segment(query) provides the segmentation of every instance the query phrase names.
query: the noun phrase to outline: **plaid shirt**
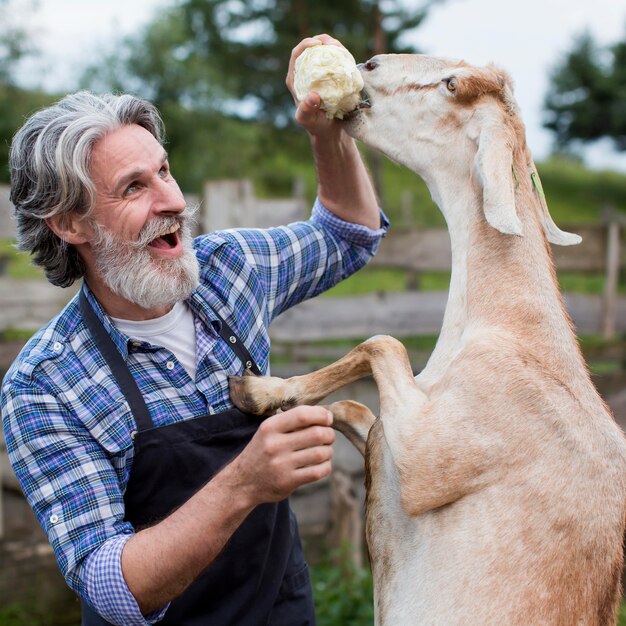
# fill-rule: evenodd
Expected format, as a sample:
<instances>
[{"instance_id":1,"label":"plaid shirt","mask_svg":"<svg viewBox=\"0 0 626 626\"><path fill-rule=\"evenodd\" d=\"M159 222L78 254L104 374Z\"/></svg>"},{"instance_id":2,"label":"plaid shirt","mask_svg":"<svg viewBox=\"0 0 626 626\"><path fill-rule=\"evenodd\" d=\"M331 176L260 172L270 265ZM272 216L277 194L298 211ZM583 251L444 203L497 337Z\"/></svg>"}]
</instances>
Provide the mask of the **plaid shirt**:
<instances>
[{"instance_id":1,"label":"plaid shirt","mask_svg":"<svg viewBox=\"0 0 626 626\"><path fill-rule=\"evenodd\" d=\"M0 400L9 458L25 494L49 540L68 584L109 621L126 626L152 623L164 616L167 606L145 619L126 585L121 570L121 550L135 529L125 520L123 496L132 466L133 450L131 434L137 429L128 405L84 323L75 297L65 309L30 340L5 377ZM244 342L263 373L267 373L270 347L268 327L273 318L295 304L325 291L363 266L375 252L388 224L383 215L383 227L376 231L340 220L316 201L310 220L276 228L222 231L196 238L195 245L201 268L201 282L188 301L193 313L196 327L197 371L195 382L168 349L131 339L116 328L85 285L88 297L134 375L156 427L231 408L227 376L242 373L242 364L216 333L220 323L212 310L217 310Z\"/></svg>"}]
</instances>

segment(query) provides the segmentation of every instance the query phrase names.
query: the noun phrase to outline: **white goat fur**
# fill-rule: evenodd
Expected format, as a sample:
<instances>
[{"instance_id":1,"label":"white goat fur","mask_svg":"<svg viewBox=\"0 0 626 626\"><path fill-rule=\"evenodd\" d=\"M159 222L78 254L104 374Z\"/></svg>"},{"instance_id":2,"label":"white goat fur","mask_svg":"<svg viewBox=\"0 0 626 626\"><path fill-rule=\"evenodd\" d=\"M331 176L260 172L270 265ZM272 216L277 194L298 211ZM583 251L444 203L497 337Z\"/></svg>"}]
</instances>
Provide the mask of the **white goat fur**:
<instances>
[{"instance_id":1,"label":"white goat fur","mask_svg":"<svg viewBox=\"0 0 626 626\"><path fill-rule=\"evenodd\" d=\"M495 67L477 68L461 62L416 55L380 55L361 68L372 108L358 111L347 122L350 134L421 175L448 223L452 246L452 271L449 298L438 343L425 369L414 379L405 349L391 337L373 337L336 363L310 375L287 379L247 377L230 381L233 399L241 408L263 414L295 404L312 404L356 378L373 373L380 395L380 416L377 420L364 405L347 401L331 404L336 424L365 454L367 478L366 527L375 588L376 624L388 626L431 625L602 625L615 623L619 595L626 500L626 440L591 382L560 294L547 241L568 245L580 239L559 230L549 217L543 196L530 179L535 169L507 75Z\"/></svg>"}]
</instances>

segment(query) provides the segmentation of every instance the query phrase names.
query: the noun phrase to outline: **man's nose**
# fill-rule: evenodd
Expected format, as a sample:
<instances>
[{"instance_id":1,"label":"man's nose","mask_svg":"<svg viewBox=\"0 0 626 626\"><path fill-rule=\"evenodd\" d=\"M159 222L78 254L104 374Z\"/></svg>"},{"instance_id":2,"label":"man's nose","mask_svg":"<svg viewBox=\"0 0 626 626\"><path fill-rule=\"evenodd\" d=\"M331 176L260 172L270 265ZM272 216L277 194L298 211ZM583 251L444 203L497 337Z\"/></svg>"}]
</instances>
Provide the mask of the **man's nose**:
<instances>
[{"instance_id":1,"label":"man's nose","mask_svg":"<svg viewBox=\"0 0 626 626\"><path fill-rule=\"evenodd\" d=\"M186 200L175 179L171 178L168 180L159 178L157 183L156 194L154 205L155 212L169 214L179 214L186 208Z\"/></svg>"}]
</instances>

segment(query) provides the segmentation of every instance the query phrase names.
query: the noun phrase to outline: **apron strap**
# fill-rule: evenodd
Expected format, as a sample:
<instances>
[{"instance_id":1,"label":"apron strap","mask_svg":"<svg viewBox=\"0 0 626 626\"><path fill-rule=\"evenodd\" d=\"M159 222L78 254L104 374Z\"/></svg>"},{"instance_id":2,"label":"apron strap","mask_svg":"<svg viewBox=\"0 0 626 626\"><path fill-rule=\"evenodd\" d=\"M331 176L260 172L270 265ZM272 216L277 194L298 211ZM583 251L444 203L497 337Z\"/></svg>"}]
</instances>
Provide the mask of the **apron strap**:
<instances>
[{"instance_id":1,"label":"apron strap","mask_svg":"<svg viewBox=\"0 0 626 626\"><path fill-rule=\"evenodd\" d=\"M154 427L148 408L133 376L113 340L96 314L88 300L82 288L79 297L79 306L85 322L101 352L129 405L139 430L144 430Z\"/></svg>"},{"instance_id":2,"label":"apron strap","mask_svg":"<svg viewBox=\"0 0 626 626\"><path fill-rule=\"evenodd\" d=\"M133 376L113 340L96 314L86 296L84 289L81 289L79 297L79 306L86 324L98 346L102 355L110 368L129 405L139 430L142 431L154 427L148 408ZM262 375L260 370L247 349L224 319L213 309L215 314L221 322L220 336L227 344L244 365L244 369L252 371L255 375Z\"/></svg>"},{"instance_id":3,"label":"apron strap","mask_svg":"<svg viewBox=\"0 0 626 626\"><path fill-rule=\"evenodd\" d=\"M255 375L261 375L261 372L245 345L240 340L228 324L213 307L212 310L221 322L221 327L219 334L244 365L244 369L252 371Z\"/></svg>"}]
</instances>

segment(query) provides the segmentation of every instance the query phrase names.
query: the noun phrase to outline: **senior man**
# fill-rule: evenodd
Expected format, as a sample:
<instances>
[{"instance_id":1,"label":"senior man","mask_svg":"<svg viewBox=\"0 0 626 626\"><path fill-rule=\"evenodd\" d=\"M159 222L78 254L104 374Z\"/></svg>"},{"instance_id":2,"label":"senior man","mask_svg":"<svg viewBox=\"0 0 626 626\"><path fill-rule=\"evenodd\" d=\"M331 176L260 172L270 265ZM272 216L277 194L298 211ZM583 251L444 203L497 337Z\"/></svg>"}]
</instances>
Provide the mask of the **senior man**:
<instances>
[{"instance_id":1,"label":"senior man","mask_svg":"<svg viewBox=\"0 0 626 626\"><path fill-rule=\"evenodd\" d=\"M332 415L322 407L298 407L262 421L233 408L228 396L228 376L244 372L267 373L269 353L268 325L277 315L304 299L315 296L363 266L374 253L387 225L356 147L337 121L326 119L313 92L298 104L296 119L309 132L320 185L310 220L272 229L214 232L191 241L188 209L168 165L158 113L151 104L129 95L99 97L81 91L32 116L15 136L11 149L11 187L20 247L31 252L52 283L65 286L82 277L80 295L30 340L4 379L2 391L2 412L9 456L26 495L50 541L67 582L81 597L84 624L261 625L293 626L315 622L310 586L296 523L286 498L298 487L326 476L331 471ZM287 83L292 92L294 60L307 47L318 43L341 45L327 35L303 40L292 52Z\"/></svg>"}]
</instances>

